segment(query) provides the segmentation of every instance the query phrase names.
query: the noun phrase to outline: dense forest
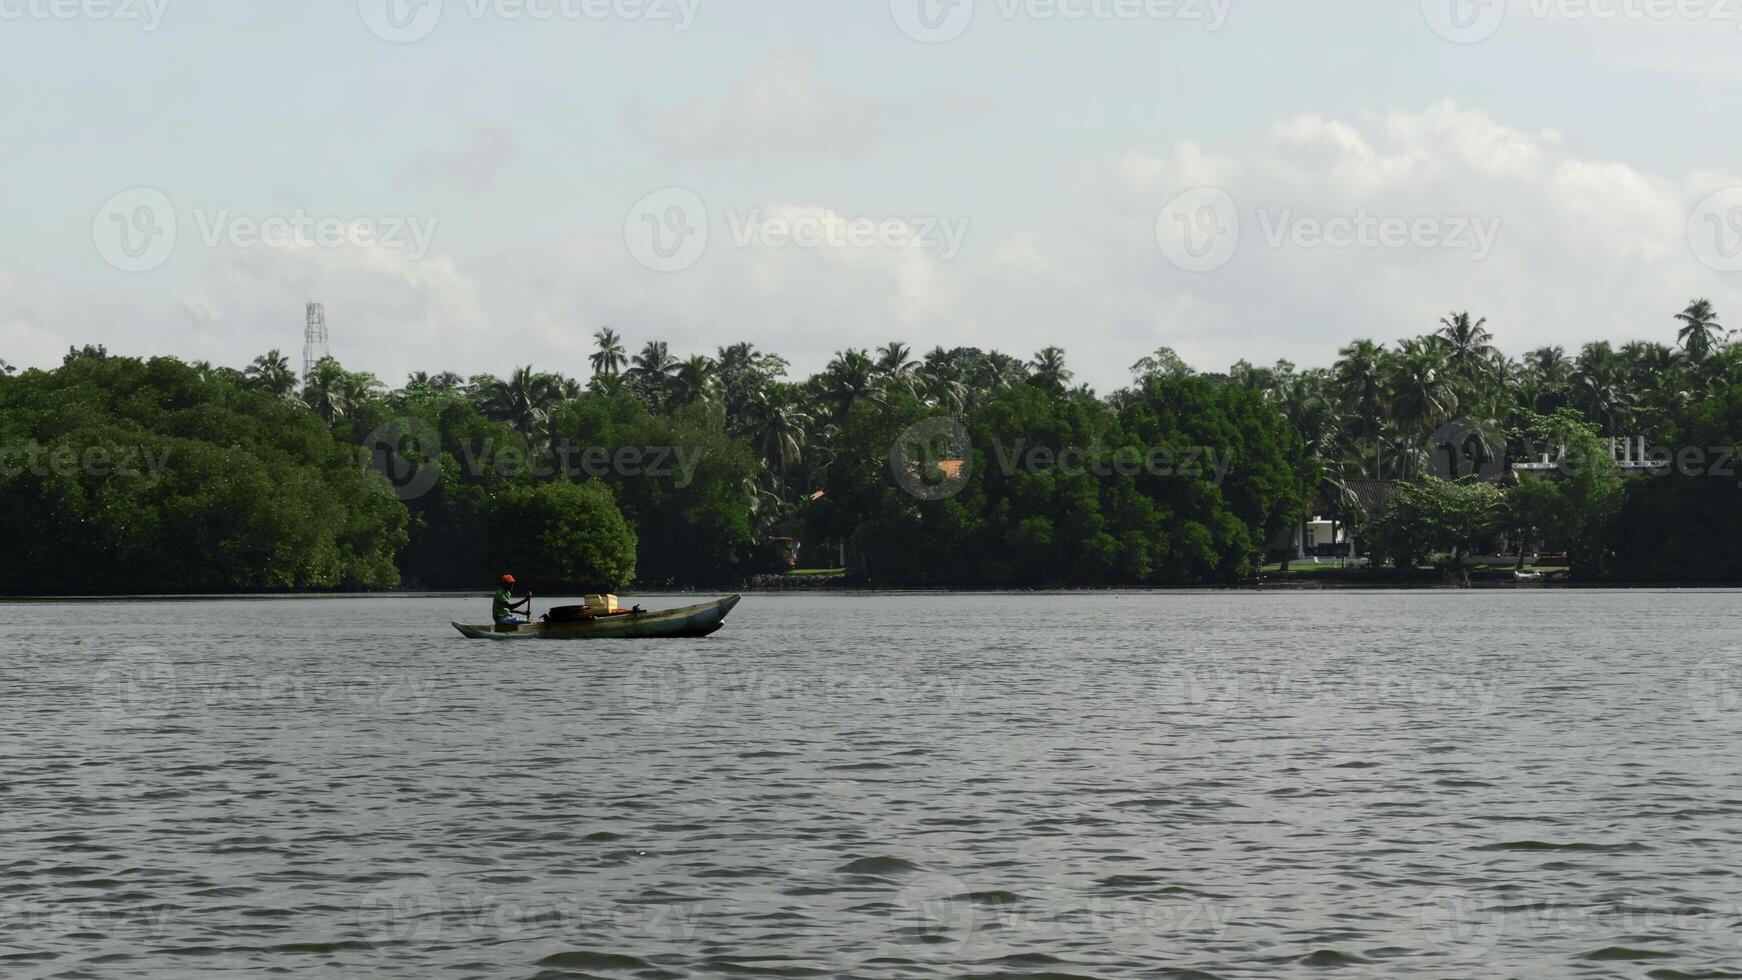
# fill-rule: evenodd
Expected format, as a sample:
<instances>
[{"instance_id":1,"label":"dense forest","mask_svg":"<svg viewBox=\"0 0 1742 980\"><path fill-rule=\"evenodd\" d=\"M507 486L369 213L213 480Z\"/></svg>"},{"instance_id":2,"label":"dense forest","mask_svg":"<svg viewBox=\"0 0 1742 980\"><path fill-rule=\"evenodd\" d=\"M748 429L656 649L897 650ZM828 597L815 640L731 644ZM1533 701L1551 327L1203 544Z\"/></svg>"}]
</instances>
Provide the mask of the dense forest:
<instances>
[{"instance_id":1,"label":"dense forest","mask_svg":"<svg viewBox=\"0 0 1742 980\"><path fill-rule=\"evenodd\" d=\"M1742 355L1708 302L1698 300L1664 324L1662 341L1501 354L1485 322L1462 312L1392 346L1365 339L1342 348L1329 368L1236 364L1225 373L1199 374L1167 348L1138 360L1128 386L1103 396L1075 383L1063 350L1050 346L1027 359L971 348L843 350L816 376L793 379L783 358L742 343L681 359L656 340L632 353L615 330L601 330L581 377L526 366L505 377L414 374L399 389L325 359L305 379L275 350L241 369L75 348L57 370L0 371L0 592L16 594L479 587L507 568L542 590L733 585L801 566L846 566L852 579L883 586L1033 587L1222 584L1251 580L1266 560L1290 557L1289 534L1312 513L1354 528L1376 574L1427 575L1512 543L1564 550L1576 576L1642 581L1742 580L1741 491L1730 448L1742 442ZM1632 437L1665 465L1625 480L1611 438ZM1553 462L1515 477L1512 462Z\"/></svg>"}]
</instances>

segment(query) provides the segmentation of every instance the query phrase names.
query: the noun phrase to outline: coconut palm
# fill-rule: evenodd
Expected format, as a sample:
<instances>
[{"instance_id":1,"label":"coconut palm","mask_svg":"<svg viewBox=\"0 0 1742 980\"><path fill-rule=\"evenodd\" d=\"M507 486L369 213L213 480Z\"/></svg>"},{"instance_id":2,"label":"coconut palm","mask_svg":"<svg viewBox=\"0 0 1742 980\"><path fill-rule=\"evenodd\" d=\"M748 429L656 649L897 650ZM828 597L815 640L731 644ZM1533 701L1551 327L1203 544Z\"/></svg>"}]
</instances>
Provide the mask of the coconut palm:
<instances>
[{"instance_id":1,"label":"coconut palm","mask_svg":"<svg viewBox=\"0 0 1742 980\"><path fill-rule=\"evenodd\" d=\"M1566 354L1564 348L1557 346L1546 346L1528 352L1524 359L1524 367L1543 382L1552 387L1566 384L1569 380L1574 366Z\"/></svg>"},{"instance_id":2,"label":"coconut palm","mask_svg":"<svg viewBox=\"0 0 1742 980\"><path fill-rule=\"evenodd\" d=\"M668 384L669 406L678 407L712 399L717 389L717 366L714 360L704 355L694 355L678 365Z\"/></svg>"},{"instance_id":3,"label":"coconut palm","mask_svg":"<svg viewBox=\"0 0 1742 980\"><path fill-rule=\"evenodd\" d=\"M1472 320L1471 314L1467 312L1453 313L1442 319L1437 335L1447 343L1446 360L1451 370L1466 383L1471 392L1482 384L1483 379L1492 377L1501 358L1496 348L1491 344L1492 334L1485 329L1486 319Z\"/></svg>"},{"instance_id":4,"label":"coconut palm","mask_svg":"<svg viewBox=\"0 0 1742 980\"><path fill-rule=\"evenodd\" d=\"M835 406L834 416L837 420L844 419L853 406L860 401L881 402L880 387L876 379L876 364L864 349L848 349L836 354L819 378L823 398Z\"/></svg>"},{"instance_id":5,"label":"coconut palm","mask_svg":"<svg viewBox=\"0 0 1742 980\"><path fill-rule=\"evenodd\" d=\"M803 460L807 429L813 419L791 401L772 399L767 392L761 392L751 408L753 423L752 438L763 460L775 475L778 495L784 497L787 476L790 466Z\"/></svg>"},{"instance_id":6,"label":"coconut palm","mask_svg":"<svg viewBox=\"0 0 1742 980\"><path fill-rule=\"evenodd\" d=\"M1592 342L1583 348L1577 360L1570 388L1571 402L1603 433L1610 436L1620 436L1626 434L1635 400L1626 363L1607 342Z\"/></svg>"},{"instance_id":7,"label":"coconut palm","mask_svg":"<svg viewBox=\"0 0 1742 980\"><path fill-rule=\"evenodd\" d=\"M1332 374L1334 392L1342 407L1345 423L1351 426L1356 439L1373 441L1375 454L1373 476L1379 478L1382 466L1380 430L1388 405L1389 393L1387 387L1388 353L1383 346L1372 340L1359 340L1341 349Z\"/></svg>"},{"instance_id":8,"label":"coconut palm","mask_svg":"<svg viewBox=\"0 0 1742 980\"><path fill-rule=\"evenodd\" d=\"M1449 366L1445 340L1436 336L1401 340L1398 352L1391 360L1392 374L1388 386L1392 394L1390 407L1393 419L1397 421L1408 452L1419 463L1424 446L1425 437L1439 426L1455 417L1459 407L1458 384ZM1406 478L1410 468L1407 463L1404 467Z\"/></svg>"},{"instance_id":9,"label":"coconut palm","mask_svg":"<svg viewBox=\"0 0 1742 980\"><path fill-rule=\"evenodd\" d=\"M981 370L984 376L982 380L986 391L991 392L1021 384L1028 378L1028 366L1018 358L993 350L985 354L981 360Z\"/></svg>"},{"instance_id":10,"label":"coconut palm","mask_svg":"<svg viewBox=\"0 0 1742 980\"><path fill-rule=\"evenodd\" d=\"M1033 377L1044 385L1062 391L1074 375L1065 365L1065 351L1057 346L1049 346L1037 352L1030 365L1033 371Z\"/></svg>"},{"instance_id":11,"label":"coconut palm","mask_svg":"<svg viewBox=\"0 0 1742 980\"><path fill-rule=\"evenodd\" d=\"M910 346L899 342L891 342L878 349L875 370L877 379L888 389L916 393L920 387L919 379L916 373L921 363L912 359Z\"/></svg>"},{"instance_id":12,"label":"coconut palm","mask_svg":"<svg viewBox=\"0 0 1742 980\"><path fill-rule=\"evenodd\" d=\"M601 330L594 335L597 351L589 358L594 376L614 376L620 374L628 362L622 339L614 329L608 327Z\"/></svg>"},{"instance_id":13,"label":"coconut palm","mask_svg":"<svg viewBox=\"0 0 1742 980\"><path fill-rule=\"evenodd\" d=\"M965 411L969 398L969 386L966 374L959 360L949 351L939 345L926 354L916 373L919 379L921 391L930 404L946 409L953 414L960 414Z\"/></svg>"},{"instance_id":14,"label":"coconut palm","mask_svg":"<svg viewBox=\"0 0 1742 980\"><path fill-rule=\"evenodd\" d=\"M408 378L405 390L408 393L427 393L450 394L464 392L467 386L466 380L456 373L449 371L432 375L427 372L419 371L411 374Z\"/></svg>"},{"instance_id":15,"label":"coconut palm","mask_svg":"<svg viewBox=\"0 0 1742 980\"><path fill-rule=\"evenodd\" d=\"M1689 358L1696 366L1706 361L1728 335L1728 331L1720 325L1718 314L1710 301L1705 299L1697 299L1681 312L1675 315L1675 319L1682 324L1678 332L1678 341Z\"/></svg>"},{"instance_id":16,"label":"coconut palm","mask_svg":"<svg viewBox=\"0 0 1742 980\"><path fill-rule=\"evenodd\" d=\"M561 391L556 378L551 375L537 372L530 366L516 368L508 379L490 379L480 388L481 406L486 416L504 422L533 442L544 430L551 411L561 399Z\"/></svg>"},{"instance_id":17,"label":"coconut palm","mask_svg":"<svg viewBox=\"0 0 1742 980\"><path fill-rule=\"evenodd\" d=\"M276 348L254 359L244 373L249 387L271 394L282 399L294 398L299 380L287 357Z\"/></svg>"},{"instance_id":18,"label":"coconut palm","mask_svg":"<svg viewBox=\"0 0 1742 980\"><path fill-rule=\"evenodd\" d=\"M786 359L758 351L752 344L741 342L718 348L714 373L718 392L729 428L738 432L747 425L750 406L774 382L787 374L788 366Z\"/></svg>"},{"instance_id":19,"label":"coconut palm","mask_svg":"<svg viewBox=\"0 0 1742 980\"><path fill-rule=\"evenodd\" d=\"M346 373L336 360L328 356L318 362L306 380L302 400L331 426L351 412L355 405L352 396L355 390Z\"/></svg>"},{"instance_id":20,"label":"coconut palm","mask_svg":"<svg viewBox=\"0 0 1742 980\"><path fill-rule=\"evenodd\" d=\"M553 373L551 377L554 392L558 401L567 401L582 397L587 389L578 379L568 377L560 373Z\"/></svg>"},{"instance_id":21,"label":"coconut palm","mask_svg":"<svg viewBox=\"0 0 1742 980\"><path fill-rule=\"evenodd\" d=\"M668 384L678 371L680 362L671 354L667 343L660 341L649 341L631 360L626 375L630 383L630 389L651 406L661 406L664 402Z\"/></svg>"}]
</instances>

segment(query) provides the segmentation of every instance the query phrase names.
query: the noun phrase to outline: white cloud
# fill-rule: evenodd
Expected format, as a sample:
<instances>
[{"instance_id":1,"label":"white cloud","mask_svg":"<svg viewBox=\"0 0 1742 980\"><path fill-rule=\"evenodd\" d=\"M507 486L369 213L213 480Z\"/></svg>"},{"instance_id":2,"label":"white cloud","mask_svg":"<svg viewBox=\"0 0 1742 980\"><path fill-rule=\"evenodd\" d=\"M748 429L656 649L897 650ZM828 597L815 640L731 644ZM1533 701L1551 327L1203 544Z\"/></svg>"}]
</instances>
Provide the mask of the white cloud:
<instances>
[{"instance_id":1,"label":"white cloud","mask_svg":"<svg viewBox=\"0 0 1742 980\"><path fill-rule=\"evenodd\" d=\"M583 376L594 330L613 325L634 345L657 338L686 353L745 339L791 358L800 372L818 369L835 350L904 339L916 347L978 345L1025 356L1051 343L1066 347L1079 378L1103 390L1126 381L1129 364L1160 345L1172 346L1200 369L1220 370L1240 358L1327 365L1338 347L1360 336L1389 341L1430 330L1447 311L1466 308L1487 318L1503 349L1516 354L1548 342L1572 347L1592 339L1673 339L1672 314L1694 296L1708 296L1742 323L1742 280L1715 272L1696 258L1686 237L1691 208L1718 188L1742 185L1742 176L1717 172L1669 175L1576 155L1555 132L1516 130L1482 112L1444 102L1424 109L1339 119L1308 115L1277 121L1248 146L1208 147L1190 142L1113 154L1056 179L1051 194L975 215L960 254L946 262L935 248L741 248L716 214L709 249L693 269L662 275L637 265L618 233L579 235L561 243L531 243L462 263L436 256L417 262L388 249L222 251L211 254L203 281L150 303L148 289L53 296L0 276L0 356L17 363L54 363L68 344L98 342L133 353L159 350L239 365L269 347L298 350L303 301L326 301L337 357L396 382L409 370L504 371L524 362ZM1467 248L1332 248L1268 243L1264 219L1323 222L1364 214L1376 219L1498 222L1498 238L1481 261ZM1170 264L1156 243L1156 218L1180 191L1208 185L1225 189L1239 203L1243 240L1231 262L1213 272L1189 275ZM837 201L767 202L765 215L834 219L854 213Z\"/></svg>"}]
</instances>

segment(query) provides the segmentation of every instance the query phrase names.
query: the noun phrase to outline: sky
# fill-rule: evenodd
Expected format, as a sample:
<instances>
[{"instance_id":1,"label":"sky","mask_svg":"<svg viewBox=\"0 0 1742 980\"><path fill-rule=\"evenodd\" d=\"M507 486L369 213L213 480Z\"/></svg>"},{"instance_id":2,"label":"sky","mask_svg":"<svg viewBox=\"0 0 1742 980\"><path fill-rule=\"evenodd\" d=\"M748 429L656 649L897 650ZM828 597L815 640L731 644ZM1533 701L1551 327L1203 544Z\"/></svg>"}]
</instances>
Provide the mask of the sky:
<instances>
[{"instance_id":1,"label":"sky","mask_svg":"<svg viewBox=\"0 0 1742 980\"><path fill-rule=\"evenodd\" d=\"M503 373L523 364L585 378L593 333L609 325L633 348L659 338L681 356L744 340L787 357L802 376L844 348L982 346L1022 356L1058 344L1078 378L1104 391L1128 382L1130 364L1162 345L1211 372L1241 360L1323 366L1356 337L1391 341L1429 331L1454 309L1484 317L1505 352L1600 339L1674 341L1673 314L1697 296L1742 320L1742 2L1724 0L530 0L0 0L0 358L19 367L53 367L70 344L241 366L272 347L300 363L304 302L325 303L336 358L398 385L411 370Z\"/></svg>"}]
</instances>

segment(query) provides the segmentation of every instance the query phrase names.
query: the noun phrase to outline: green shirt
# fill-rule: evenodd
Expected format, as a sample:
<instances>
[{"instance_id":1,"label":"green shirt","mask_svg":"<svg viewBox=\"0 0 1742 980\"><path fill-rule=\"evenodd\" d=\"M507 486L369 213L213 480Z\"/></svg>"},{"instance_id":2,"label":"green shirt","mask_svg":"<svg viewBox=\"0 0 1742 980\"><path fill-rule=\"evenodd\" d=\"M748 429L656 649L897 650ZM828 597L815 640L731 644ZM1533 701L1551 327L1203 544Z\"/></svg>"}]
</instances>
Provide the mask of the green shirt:
<instances>
[{"instance_id":1,"label":"green shirt","mask_svg":"<svg viewBox=\"0 0 1742 980\"><path fill-rule=\"evenodd\" d=\"M507 588L503 588L496 593L493 602L493 618L498 621L512 614L511 606L513 602L511 594Z\"/></svg>"}]
</instances>

